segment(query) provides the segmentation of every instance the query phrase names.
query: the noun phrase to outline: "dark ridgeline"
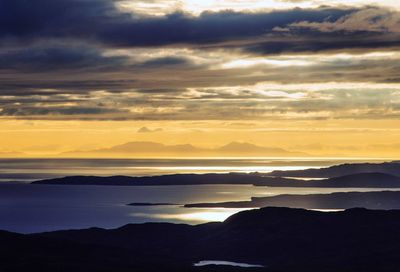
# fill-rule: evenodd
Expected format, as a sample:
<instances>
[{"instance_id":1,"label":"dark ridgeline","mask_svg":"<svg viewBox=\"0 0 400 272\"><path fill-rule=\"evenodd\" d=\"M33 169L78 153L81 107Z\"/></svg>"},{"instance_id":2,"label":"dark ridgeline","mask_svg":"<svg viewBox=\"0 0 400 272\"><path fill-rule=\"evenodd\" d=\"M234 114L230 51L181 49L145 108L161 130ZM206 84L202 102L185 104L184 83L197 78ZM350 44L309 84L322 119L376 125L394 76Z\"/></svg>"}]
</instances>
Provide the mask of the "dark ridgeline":
<instances>
[{"instance_id":1,"label":"dark ridgeline","mask_svg":"<svg viewBox=\"0 0 400 272\"><path fill-rule=\"evenodd\" d=\"M388 174L380 173L360 173L351 175L311 181L300 180L281 177L270 177L257 173L248 174L234 173L228 174L180 174L159 176L145 177L113 176L108 177L90 176L74 176L36 181L32 184L59 185L100 185L123 186L151 186L174 185L201 185L220 184L243 185L265 186L276 187L310 187L333 188L400 188L400 177Z\"/></svg>"},{"instance_id":2,"label":"dark ridgeline","mask_svg":"<svg viewBox=\"0 0 400 272\"><path fill-rule=\"evenodd\" d=\"M222 184L236 184L240 185L251 184L249 185L258 184L282 184L287 182L290 183L297 180L292 180L283 178L267 177L263 177L257 174L249 174L232 173L228 174L179 174L156 176L133 177L127 176L112 176L108 177L92 176L71 176L60 178L36 181L32 184L69 185L105 185L128 186L143 186L172 185L199 185Z\"/></svg>"},{"instance_id":3,"label":"dark ridgeline","mask_svg":"<svg viewBox=\"0 0 400 272\"><path fill-rule=\"evenodd\" d=\"M292 195L288 194L266 197L253 197L248 201L237 201L214 203L195 203L183 205L187 208L246 208L269 207L286 207L293 208L316 209L348 209L358 207L362 207L370 209L382 209L386 210L395 209L400 209L400 191L379 191L377 192L342 192L326 194Z\"/></svg>"},{"instance_id":4,"label":"dark ridgeline","mask_svg":"<svg viewBox=\"0 0 400 272\"><path fill-rule=\"evenodd\" d=\"M298 209L278 208L264 208L239 213L232 216L222 223L210 223L194 226L180 224L156 223L129 225L116 229L110 230L95 228L80 230L61 231L30 235L23 235L5 232L0 232L0 271L170 271L249 271L304 272L308 271L329 272L370 272L400 271L400 211L377 211L362 209L353 209L342 212L325 213ZM264 268L193 267L192 264L201 260L220 260L249 263L264 265Z\"/></svg>"},{"instance_id":5,"label":"dark ridgeline","mask_svg":"<svg viewBox=\"0 0 400 272\"><path fill-rule=\"evenodd\" d=\"M190 144L170 145L166 145L154 142L145 141L143 142L129 142L109 148L98 149L86 151L73 151L62 153L64 155L75 155L90 154L103 155L118 154L128 154L134 157L141 154L152 154L157 156L164 155L175 156L178 154L182 156L198 156L202 157L217 156L266 156L267 153L270 156L309 156L309 154L301 152L296 152L278 148L263 147L243 142L232 142L221 147L210 149L200 148ZM145 131L149 129L144 128Z\"/></svg>"},{"instance_id":6,"label":"dark ridgeline","mask_svg":"<svg viewBox=\"0 0 400 272\"><path fill-rule=\"evenodd\" d=\"M277 170L270 173L267 175L278 177L280 176L285 177L302 177L327 178L338 177L347 175L351 175L361 173L383 173L396 176L400 176L400 161L392 161L394 162L374 163L361 163L345 164L337 165L325 168L314 169L296 170L291 170L285 171Z\"/></svg>"},{"instance_id":7,"label":"dark ridgeline","mask_svg":"<svg viewBox=\"0 0 400 272\"><path fill-rule=\"evenodd\" d=\"M0 233L1 253L5 261L0 264L0 271L181 271L248 271L293 272L387 272L400 271L400 210L369 210L362 208L355 208L340 212L325 213L307 210L269 207L235 214L222 223L210 223L194 226L181 224L155 223L127 225L118 229L108 230L96 228L81 230L60 231L30 235L22 235L10 233ZM326 168L295 171L274 172L268 176L259 173L245 174L188 174L147 177L135 177L119 176L109 177L77 176L38 181L33 184L70 185L115 185L124 186L167 185L236 184L246 184L258 186L346 188L400 188L400 164L395 162L379 164L349 164ZM400 208L398 202L400 192L385 191L362 193L355 192L313 195L283 195L271 197L253 198L246 202L212 203L185 205L189 207L243 207L276 206L334 209L362 206L372 208ZM194 267L192 264L202 260L216 260L265 265L263 268L244 268L217 266ZM286 178L288 176L317 177L326 179L308 181ZM171 203L130 203L136 206L166 205Z\"/></svg>"}]
</instances>

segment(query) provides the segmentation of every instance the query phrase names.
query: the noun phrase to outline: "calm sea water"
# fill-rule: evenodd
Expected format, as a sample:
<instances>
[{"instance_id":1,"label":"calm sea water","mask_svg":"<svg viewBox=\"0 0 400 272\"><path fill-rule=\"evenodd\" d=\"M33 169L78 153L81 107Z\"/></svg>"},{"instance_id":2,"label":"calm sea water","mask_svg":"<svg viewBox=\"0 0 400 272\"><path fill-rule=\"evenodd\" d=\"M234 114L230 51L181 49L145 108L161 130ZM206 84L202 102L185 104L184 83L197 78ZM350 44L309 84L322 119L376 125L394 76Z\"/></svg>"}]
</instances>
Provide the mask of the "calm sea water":
<instances>
[{"instance_id":1,"label":"calm sea water","mask_svg":"<svg viewBox=\"0 0 400 272\"><path fill-rule=\"evenodd\" d=\"M381 162L381 160L333 159L297 158L270 158L256 159L252 158L244 159L239 159L0 159L0 181L18 181L27 182L35 180L74 175L96 175L100 176L121 175L141 176L180 173L205 173L216 172L220 173L233 172L269 172L275 170L291 170L324 167L343 163L364 162Z\"/></svg>"},{"instance_id":2,"label":"calm sea water","mask_svg":"<svg viewBox=\"0 0 400 272\"><path fill-rule=\"evenodd\" d=\"M177 186L129 187L107 186L69 186L35 185L28 184L32 180L70 175L155 175L172 173L241 172L250 172L254 171L265 172L277 169L299 169L331 165L343 162L345 160L295 160L279 159L195 160L41 160L9 160L1 159L0 164L0 220L0 229L17 232L28 233L63 229L95 227L114 228L129 223L158 222L162 221L195 224L210 221L221 221L242 209L192 209L184 208L180 205L172 206L154 206L138 207L125 205L134 202L185 204L189 203L235 201L247 200L254 196L270 196L282 194L301 194L328 193L342 191L371 191L375 189L279 188L257 187L249 185L223 185ZM14 183L9 181L21 181L21 183Z\"/></svg>"},{"instance_id":3,"label":"calm sea water","mask_svg":"<svg viewBox=\"0 0 400 272\"><path fill-rule=\"evenodd\" d=\"M183 186L122 187L114 186L68 186L46 185L16 184L1 184L0 189L0 229L26 233L64 229L93 227L114 228L129 223L158 222L170 222L194 224L210 221L221 221L243 209L208 209L184 208L179 205L175 206L148 206L144 207L130 206L125 204L141 202L186 204L191 203L248 200L253 196L270 196L282 194L301 194L328 193L340 191L371 191L375 189L353 189L307 188L277 188L257 187L249 185L217 185Z\"/></svg>"}]
</instances>

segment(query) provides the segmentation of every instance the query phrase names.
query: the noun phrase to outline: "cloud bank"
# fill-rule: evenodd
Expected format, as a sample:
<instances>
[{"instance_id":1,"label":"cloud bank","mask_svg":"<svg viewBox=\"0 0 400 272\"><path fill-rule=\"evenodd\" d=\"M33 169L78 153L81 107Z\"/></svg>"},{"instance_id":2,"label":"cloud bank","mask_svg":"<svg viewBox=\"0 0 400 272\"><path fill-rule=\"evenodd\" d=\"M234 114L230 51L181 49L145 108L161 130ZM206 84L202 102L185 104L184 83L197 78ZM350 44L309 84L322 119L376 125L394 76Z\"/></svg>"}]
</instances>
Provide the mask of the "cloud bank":
<instances>
[{"instance_id":1,"label":"cloud bank","mask_svg":"<svg viewBox=\"0 0 400 272\"><path fill-rule=\"evenodd\" d=\"M315 6L308 8L292 8L249 10L227 9L215 11L207 10L194 14L184 10L185 5L178 6L182 10L173 10L165 14L135 12L120 5L122 1L104 0L0 0L0 114L1 118L83 120L192 120L261 119L398 118L400 107L399 95L400 73L398 48L400 43L400 14L398 10L382 6L336 5ZM141 4L128 1L135 11ZM155 0L154 5L167 5Z\"/></svg>"}]
</instances>

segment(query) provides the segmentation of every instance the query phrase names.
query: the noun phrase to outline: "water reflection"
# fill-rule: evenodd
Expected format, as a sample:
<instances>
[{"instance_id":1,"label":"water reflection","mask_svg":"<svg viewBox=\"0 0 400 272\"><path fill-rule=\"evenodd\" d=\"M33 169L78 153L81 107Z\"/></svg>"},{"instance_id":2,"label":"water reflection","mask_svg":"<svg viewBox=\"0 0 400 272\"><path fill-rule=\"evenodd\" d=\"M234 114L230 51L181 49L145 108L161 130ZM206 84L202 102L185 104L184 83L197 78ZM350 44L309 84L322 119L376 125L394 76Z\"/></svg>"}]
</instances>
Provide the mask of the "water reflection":
<instances>
[{"instance_id":1,"label":"water reflection","mask_svg":"<svg viewBox=\"0 0 400 272\"><path fill-rule=\"evenodd\" d=\"M194 266L197 266L202 267L200 266L216 265L233 266L245 268L261 268L265 266L252 264L233 262L228 261L212 260L203 260L205 261L201 261L194 264Z\"/></svg>"},{"instance_id":2,"label":"water reflection","mask_svg":"<svg viewBox=\"0 0 400 272\"><path fill-rule=\"evenodd\" d=\"M249 210L249 208L203 208L201 209L196 209L196 211L190 210L190 212L184 212L174 214L172 213L154 213L156 214L150 213L132 213L131 216L136 217L145 217L153 219L168 219L184 221L188 223L193 223L216 222L221 222L223 221L232 215L240 211Z\"/></svg>"},{"instance_id":3,"label":"water reflection","mask_svg":"<svg viewBox=\"0 0 400 272\"><path fill-rule=\"evenodd\" d=\"M0 181L28 181L74 175L97 175L101 176L118 175L126 175L139 176L184 173L207 173L212 172L216 173L237 172L269 172L273 170L294 170L310 168L316 168L343 163L358 162L381 162L381 160L320 158L188 158L186 159L0 159Z\"/></svg>"},{"instance_id":4,"label":"water reflection","mask_svg":"<svg viewBox=\"0 0 400 272\"><path fill-rule=\"evenodd\" d=\"M127 206L128 203L177 203L181 204L234 201L246 201L255 196L270 196L282 194L300 194L327 193L345 191L380 191L384 189L362 188L291 188L265 187L246 185L212 185L190 186L158 186L136 187L102 186L72 186L13 184L0 184L0 229L5 230L28 233L63 229L96 227L109 228L115 228L130 223L142 223L152 221L158 221L194 224L209 221L221 221L241 209L189 209L178 206L155 206L143 207Z\"/></svg>"}]
</instances>

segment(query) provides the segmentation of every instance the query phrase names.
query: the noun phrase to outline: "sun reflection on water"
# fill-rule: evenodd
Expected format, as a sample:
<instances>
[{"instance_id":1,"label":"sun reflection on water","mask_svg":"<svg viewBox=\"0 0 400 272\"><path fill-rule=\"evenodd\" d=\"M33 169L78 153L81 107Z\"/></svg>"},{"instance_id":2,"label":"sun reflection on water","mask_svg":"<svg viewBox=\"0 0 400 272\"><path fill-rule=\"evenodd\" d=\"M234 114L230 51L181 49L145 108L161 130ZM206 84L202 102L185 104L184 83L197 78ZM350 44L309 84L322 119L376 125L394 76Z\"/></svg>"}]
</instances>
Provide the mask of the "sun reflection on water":
<instances>
[{"instance_id":1,"label":"sun reflection on water","mask_svg":"<svg viewBox=\"0 0 400 272\"><path fill-rule=\"evenodd\" d=\"M206 208L202 209L197 209L193 212L185 212L176 214L168 213L134 213L130 215L137 217L142 217L154 219L174 220L200 223L205 222L221 222L225 220L232 215L241 211L248 210L252 208Z\"/></svg>"}]
</instances>

